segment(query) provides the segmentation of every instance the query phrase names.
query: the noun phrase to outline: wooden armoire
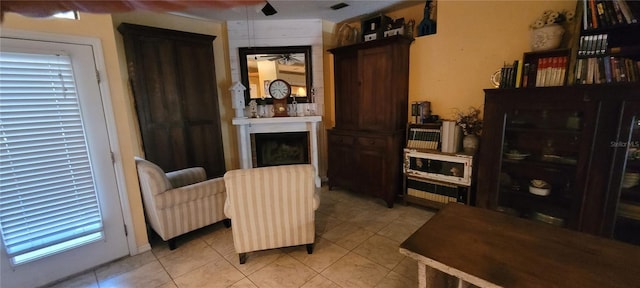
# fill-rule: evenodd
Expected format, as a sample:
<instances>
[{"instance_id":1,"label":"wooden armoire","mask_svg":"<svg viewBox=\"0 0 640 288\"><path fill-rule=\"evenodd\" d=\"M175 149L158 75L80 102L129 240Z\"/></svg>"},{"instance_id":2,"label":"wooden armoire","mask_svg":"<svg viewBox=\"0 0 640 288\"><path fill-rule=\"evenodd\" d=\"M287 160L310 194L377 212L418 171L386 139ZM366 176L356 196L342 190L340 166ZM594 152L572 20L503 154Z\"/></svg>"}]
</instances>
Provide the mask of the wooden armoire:
<instances>
[{"instance_id":1,"label":"wooden armoire","mask_svg":"<svg viewBox=\"0 0 640 288\"><path fill-rule=\"evenodd\" d=\"M123 23L117 28L123 36L129 74L146 159L155 163L167 172L190 167L204 167L209 178L222 176L226 172L223 149L213 50L214 36Z\"/></svg>"},{"instance_id":2,"label":"wooden armoire","mask_svg":"<svg viewBox=\"0 0 640 288\"><path fill-rule=\"evenodd\" d=\"M407 120L408 101L409 48L413 39L402 36L393 36L387 38L336 48L329 50L334 56L335 106L336 123L334 128L328 130L328 169L329 187L341 187L357 193L362 193L381 198L386 202L388 207L393 207L394 202L401 189L402 151Z\"/></svg>"}]
</instances>

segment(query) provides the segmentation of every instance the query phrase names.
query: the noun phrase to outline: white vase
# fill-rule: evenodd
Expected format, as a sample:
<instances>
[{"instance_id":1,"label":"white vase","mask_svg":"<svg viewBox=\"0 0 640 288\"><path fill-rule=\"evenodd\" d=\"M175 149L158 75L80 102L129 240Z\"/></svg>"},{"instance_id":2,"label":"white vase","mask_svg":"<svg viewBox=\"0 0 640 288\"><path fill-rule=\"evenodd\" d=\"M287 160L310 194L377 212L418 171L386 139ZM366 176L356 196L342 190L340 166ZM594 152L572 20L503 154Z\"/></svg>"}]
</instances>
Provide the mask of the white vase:
<instances>
[{"instance_id":1,"label":"white vase","mask_svg":"<svg viewBox=\"0 0 640 288\"><path fill-rule=\"evenodd\" d=\"M463 149L464 153L470 155L474 155L476 152L478 148L479 143L479 139L477 135L473 134L468 134L470 135L465 135L463 139Z\"/></svg>"},{"instance_id":2,"label":"white vase","mask_svg":"<svg viewBox=\"0 0 640 288\"><path fill-rule=\"evenodd\" d=\"M557 24L551 24L535 29L531 30L531 47L532 51L542 51L555 49L560 47L565 30L561 25Z\"/></svg>"}]
</instances>

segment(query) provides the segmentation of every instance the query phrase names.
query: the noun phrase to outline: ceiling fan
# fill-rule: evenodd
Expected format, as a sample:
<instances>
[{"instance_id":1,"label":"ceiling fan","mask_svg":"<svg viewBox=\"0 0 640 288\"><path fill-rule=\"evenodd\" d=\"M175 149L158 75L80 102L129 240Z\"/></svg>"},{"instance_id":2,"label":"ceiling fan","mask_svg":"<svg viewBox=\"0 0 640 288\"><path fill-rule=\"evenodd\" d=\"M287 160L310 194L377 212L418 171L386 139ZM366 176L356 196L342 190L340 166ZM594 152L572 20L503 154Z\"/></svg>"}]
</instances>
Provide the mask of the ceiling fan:
<instances>
[{"instance_id":1,"label":"ceiling fan","mask_svg":"<svg viewBox=\"0 0 640 288\"><path fill-rule=\"evenodd\" d=\"M278 54L256 55L254 60L262 61L260 60L275 61L279 64L284 65L304 65L304 54L300 53L296 54L292 53L288 53L284 54Z\"/></svg>"}]
</instances>

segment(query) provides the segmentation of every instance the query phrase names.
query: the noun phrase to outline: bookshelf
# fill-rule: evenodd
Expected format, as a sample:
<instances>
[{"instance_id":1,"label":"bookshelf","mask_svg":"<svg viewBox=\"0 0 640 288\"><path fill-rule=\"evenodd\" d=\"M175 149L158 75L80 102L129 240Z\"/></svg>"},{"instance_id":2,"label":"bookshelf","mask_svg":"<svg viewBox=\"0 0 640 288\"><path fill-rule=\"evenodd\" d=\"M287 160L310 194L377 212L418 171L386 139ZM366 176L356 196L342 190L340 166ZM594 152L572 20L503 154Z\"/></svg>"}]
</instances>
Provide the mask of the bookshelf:
<instances>
[{"instance_id":1,"label":"bookshelf","mask_svg":"<svg viewBox=\"0 0 640 288\"><path fill-rule=\"evenodd\" d=\"M473 196L473 167L474 156L461 153L459 148L461 129L455 127L455 121L446 121L431 123L408 123L406 134L406 144L403 154L403 199L405 204L411 203L440 210L446 203L455 202L471 205Z\"/></svg>"},{"instance_id":2,"label":"bookshelf","mask_svg":"<svg viewBox=\"0 0 640 288\"><path fill-rule=\"evenodd\" d=\"M583 11L581 19L581 28L576 50L576 58L573 82L578 85L640 82L640 2L620 0L606 1L584 0L579 2Z\"/></svg>"}]
</instances>

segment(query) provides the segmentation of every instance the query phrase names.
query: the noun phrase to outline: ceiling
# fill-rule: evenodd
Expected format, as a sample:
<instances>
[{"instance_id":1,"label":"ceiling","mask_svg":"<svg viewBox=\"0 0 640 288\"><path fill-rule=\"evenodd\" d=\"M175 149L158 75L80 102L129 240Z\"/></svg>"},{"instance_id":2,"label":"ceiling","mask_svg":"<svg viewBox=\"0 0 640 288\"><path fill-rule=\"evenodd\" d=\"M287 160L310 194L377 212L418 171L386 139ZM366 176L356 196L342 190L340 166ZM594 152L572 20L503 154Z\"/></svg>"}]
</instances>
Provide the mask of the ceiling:
<instances>
[{"instance_id":1,"label":"ceiling","mask_svg":"<svg viewBox=\"0 0 640 288\"><path fill-rule=\"evenodd\" d=\"M235 7L228 9L208 9L196 8L183 11L175 14L190 17L215 21L248 20L274 20L297 19L321 19L337 23L347 20L358 18L362 16L376 12L383 12L408 6L417 4L426 1L408 0L375 0L371 1L361 0L272 0L268 2L276 9L277 13L270 16L266 16L260 11L266 4L260 4L252 6ZM344 3L350 5L346 7L338 10L333 10L329 7L339 3Z\"/></svg>"}]
</instances>

